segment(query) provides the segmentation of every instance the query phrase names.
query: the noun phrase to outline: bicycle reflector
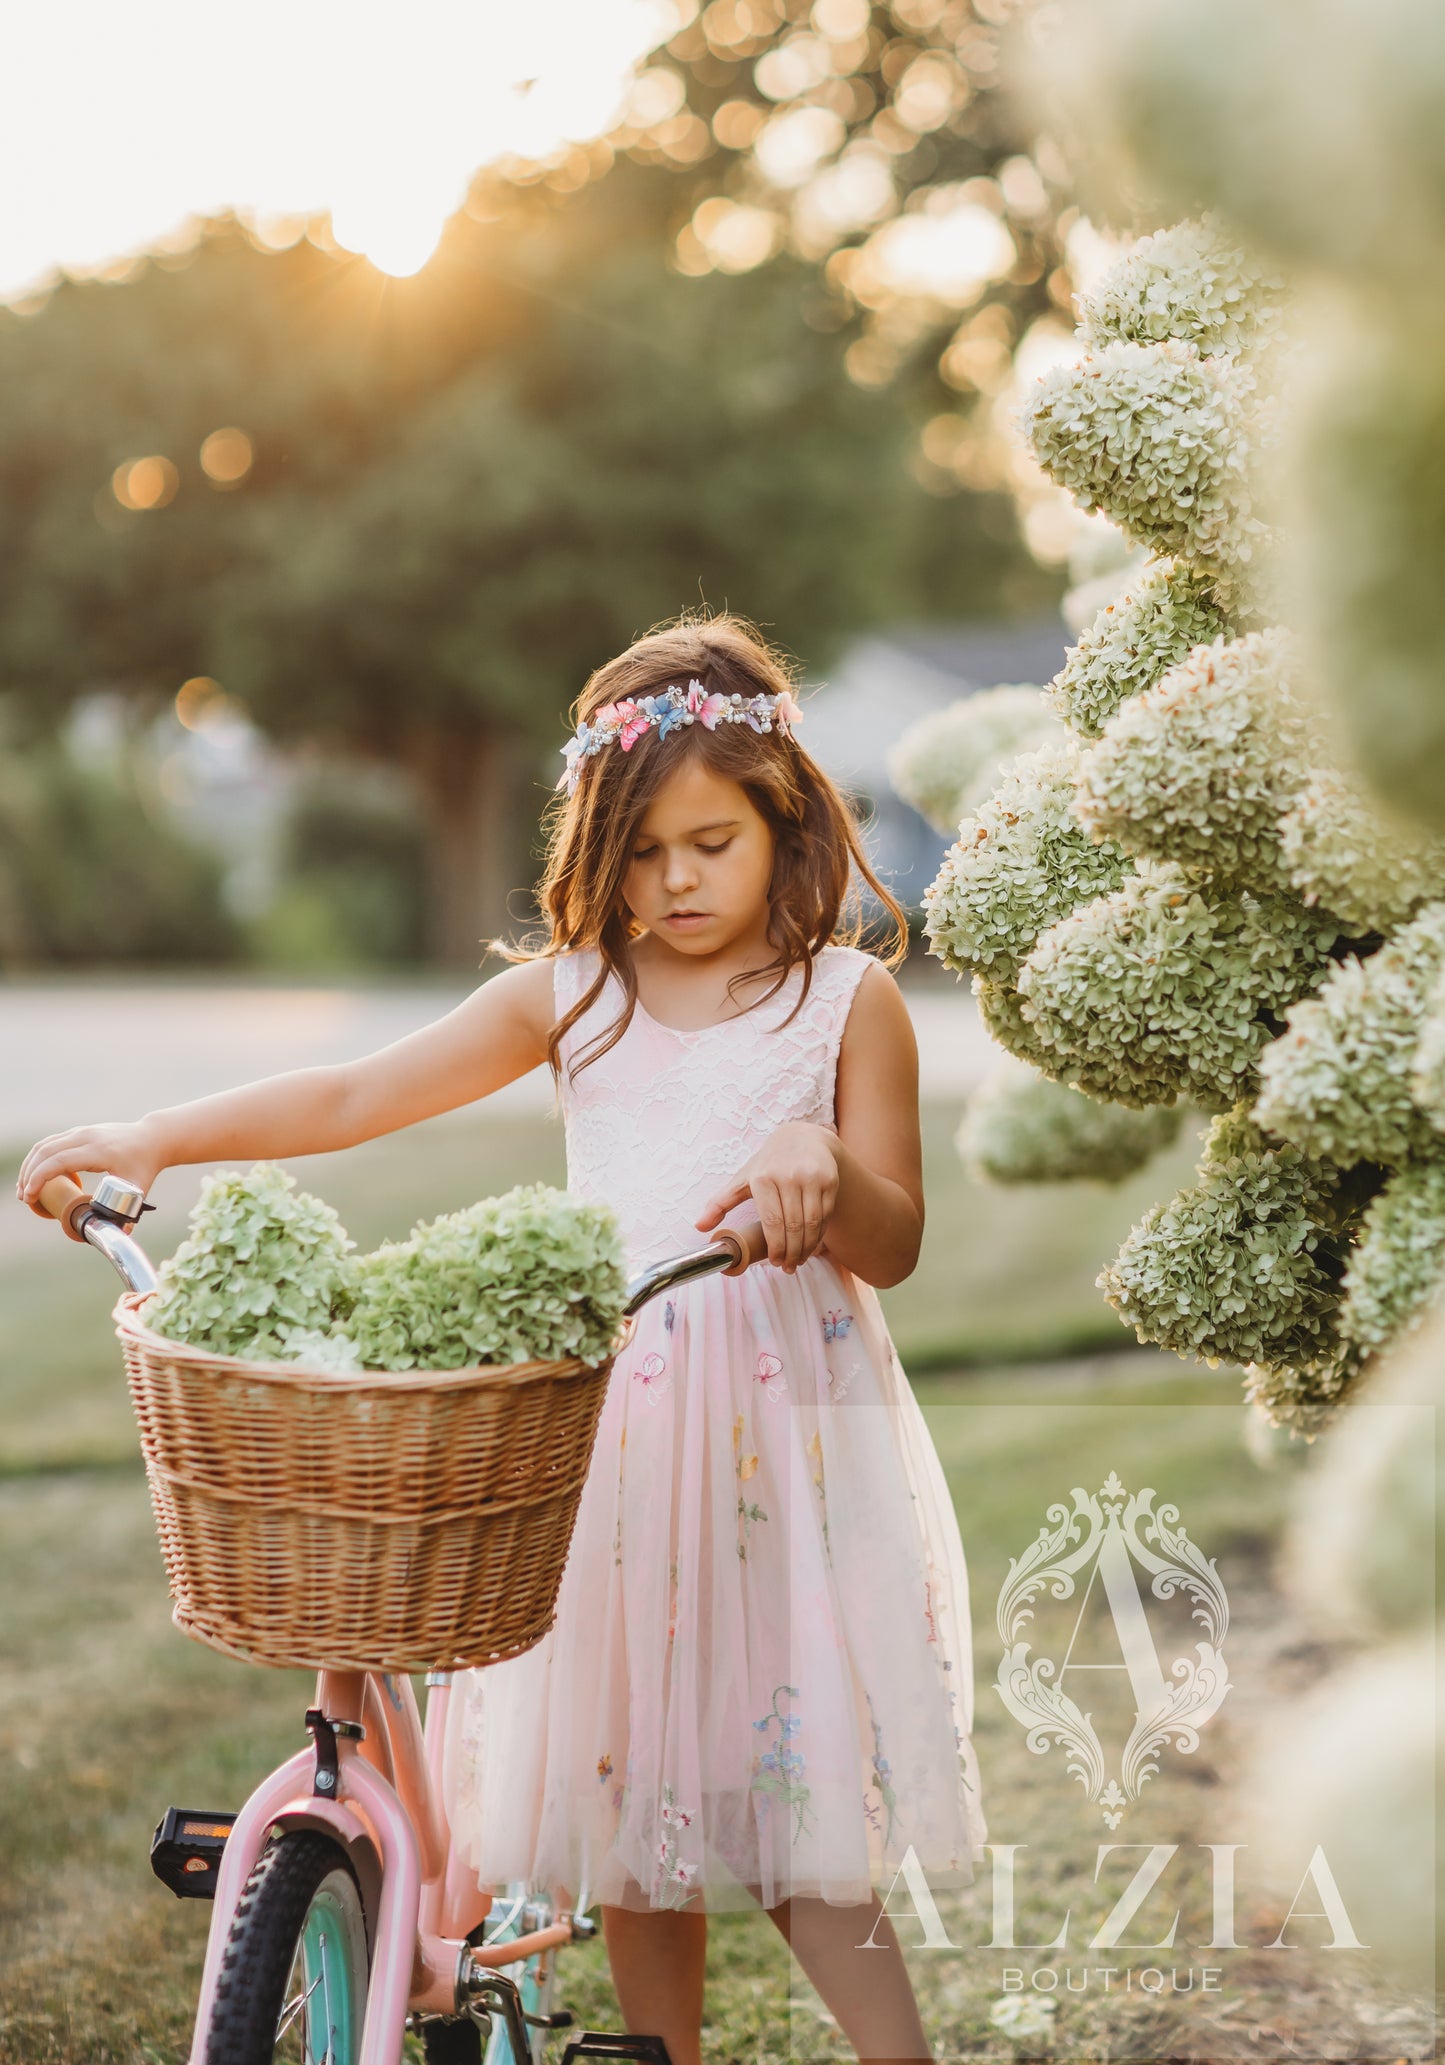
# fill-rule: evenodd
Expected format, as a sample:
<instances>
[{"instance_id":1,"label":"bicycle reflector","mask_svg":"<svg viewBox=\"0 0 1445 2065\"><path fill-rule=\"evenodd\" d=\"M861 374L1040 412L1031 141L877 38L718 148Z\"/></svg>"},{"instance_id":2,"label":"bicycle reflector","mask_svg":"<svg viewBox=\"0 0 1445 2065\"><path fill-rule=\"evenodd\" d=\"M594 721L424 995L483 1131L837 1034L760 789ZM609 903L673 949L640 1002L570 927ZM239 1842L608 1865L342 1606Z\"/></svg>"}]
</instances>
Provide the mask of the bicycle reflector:
<instances>
[{"instance_id":1,"label":"bicycle reflector","mask_svg":"<svg viewBox=\"0 0 1445 2065\"><path fill-rule=\"evenodd\" d=\"M170 1807L155 1830L150 1852L151 1867L158 1878L181 1899L210 1899L214 1897L222 1852L236 1817L224 1811L194 1810Z\"/></svg>"}]
</instances>

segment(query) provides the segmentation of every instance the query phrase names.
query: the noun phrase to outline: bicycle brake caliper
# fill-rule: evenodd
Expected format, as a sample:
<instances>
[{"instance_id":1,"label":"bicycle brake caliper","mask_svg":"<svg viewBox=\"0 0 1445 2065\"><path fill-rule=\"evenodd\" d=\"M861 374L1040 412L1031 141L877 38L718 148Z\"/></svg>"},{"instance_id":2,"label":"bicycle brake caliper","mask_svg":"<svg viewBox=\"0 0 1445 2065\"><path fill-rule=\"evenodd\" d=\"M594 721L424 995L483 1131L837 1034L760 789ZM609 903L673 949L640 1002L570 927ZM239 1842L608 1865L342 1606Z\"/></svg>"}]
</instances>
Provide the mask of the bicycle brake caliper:
<instances>
[{"instance_id":1,"label":"bicycle brake caliper","mask_svg":"<svg viewBox=\"0 0 1445 2065\"><path fill-rule=\"evenodd\" d=\"M358 1723L328 1718L320 1709L313 1708L306 1712L305 1725L316 1744L316 1764L313 1791L316 1796L331 1799L337 1798L339 1777L338 1738L360 1741L365 1740L365 1729Z\"/></svg>"}]
</instances>

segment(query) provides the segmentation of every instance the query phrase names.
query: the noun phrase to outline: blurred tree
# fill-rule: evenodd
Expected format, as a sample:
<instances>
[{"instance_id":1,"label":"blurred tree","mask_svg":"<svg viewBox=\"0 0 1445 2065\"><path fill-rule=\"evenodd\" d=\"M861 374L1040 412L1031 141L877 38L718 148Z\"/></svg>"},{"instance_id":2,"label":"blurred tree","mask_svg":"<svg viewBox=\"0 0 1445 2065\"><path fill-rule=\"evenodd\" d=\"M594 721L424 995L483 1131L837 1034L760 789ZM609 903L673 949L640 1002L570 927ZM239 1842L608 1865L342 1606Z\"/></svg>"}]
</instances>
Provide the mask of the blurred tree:
<instances>
[{"instance_id":1,"label":"blurred tree","mask_svg":"<svg viewBox=\"0 0 1445 2065\"><path fill-rule=\"evenodd\" d=\"M654 622L699 599L742 608L817 667L861 624L987 605L1020 566L1008 525L985 524L973 499L936 502L907 470L908 397L861 392L844 371L840 341L802 320L807 271L795 262L743 277L683 278L667 266L662 229L675 202L671 175L626 163L573 197L546 182L482 181L433 262L414 280L392 281L315 237L266 253L233 221L210 223L194 249L140 263L124 281L62 284L36 312L0 317L0 678L35 725L49 724L77 691L104 681L160 703L196 674L219 678L274 735L318 739L406 766L425 791L433 956L475 965L478 938L506 923L506 886L530 875L534 812L546 799L562 713L590 670Z\"/></svg>"},{"instance_id":2,"label":"blurred tree","mask_svg":"<svg viewBox=\"0 0 1445 2065\"><path fill-rule=\"evenodd\" d=\"M811 322L850 333L847 361L852 378L871 387L904 375L949 410L922 442L921 459L937 488L1002 486L1010 464L996 399L1010 386L1012 350L1035 321L1070 306L1068 235L1077 217L1066 169L1050 139L1010 92L1000 44L1018 0L713 0L697 9L639 77L625 122L608 141L636 160L672 165L679 177L673 224L677 262L685 272L742 272L785 250L820 268L808 301Z\"/></svg>"},{"instance_id":3,"label":"blurred tree","mask_svg":"<svg viewBox=\"0 0 1445 2065\"><path fill-rule=\"evenodd\" d=\"M173 830L129 757L110 770L80 764L54 739L0 755L0 967L9 972L47 966L235 960L242 946L241 933L221 898L221 870L214 857L195 848Z\"/></svg>"}]
</instances>

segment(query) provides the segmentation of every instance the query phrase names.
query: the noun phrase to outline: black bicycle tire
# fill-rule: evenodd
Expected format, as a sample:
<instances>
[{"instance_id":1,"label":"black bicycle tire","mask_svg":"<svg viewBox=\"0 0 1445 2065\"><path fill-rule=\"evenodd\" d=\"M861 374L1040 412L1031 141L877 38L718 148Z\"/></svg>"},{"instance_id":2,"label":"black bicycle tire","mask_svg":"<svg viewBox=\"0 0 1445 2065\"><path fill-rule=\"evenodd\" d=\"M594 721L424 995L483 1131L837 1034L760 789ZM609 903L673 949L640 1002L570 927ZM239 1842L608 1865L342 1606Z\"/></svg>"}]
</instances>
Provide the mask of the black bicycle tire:
<instances>
[{"instance_id":1,"label":"black bicycle tire","mask_svg":"<svg viewBox=\"0 0 1445 2065\"><path fill-rule=\"evenodd\" d=\"M264 1851L251 1872L236 1907L224 1952L206 2046L207 2065L272 2065L282 1998L311 1902L326 1878L341 1868L354 1883L360 1907L360 1889L344 1849L331 1838L313 1830L288 1831ZM365 2003L368 1971L359 1973L358 2000Z\"/></svg>"}]
</instances>

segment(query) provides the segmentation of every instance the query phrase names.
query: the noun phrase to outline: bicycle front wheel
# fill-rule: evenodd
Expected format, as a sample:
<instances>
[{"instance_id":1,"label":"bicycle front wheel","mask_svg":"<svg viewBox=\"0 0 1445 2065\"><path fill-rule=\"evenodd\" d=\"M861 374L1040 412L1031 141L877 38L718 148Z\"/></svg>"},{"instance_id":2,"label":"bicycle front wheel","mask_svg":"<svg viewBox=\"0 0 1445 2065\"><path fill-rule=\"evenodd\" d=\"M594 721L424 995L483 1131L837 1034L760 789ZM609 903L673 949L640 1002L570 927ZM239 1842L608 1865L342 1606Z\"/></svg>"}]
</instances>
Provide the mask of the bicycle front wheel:
<instances>
[{"instance_id":1,"label":"bicycle front wheel","mask_svg":"<svg viewBox=\"0 0 1445 2065\"><path fill-rule=\"evenodd\" d=\"M225 1949L207 2044L209 2065L357 2065L369 1975L365 1919L357 1881L342 1846L313 1830L286 1832L262 1853L239 1899Z\"/></svg>"}]
</instances>

